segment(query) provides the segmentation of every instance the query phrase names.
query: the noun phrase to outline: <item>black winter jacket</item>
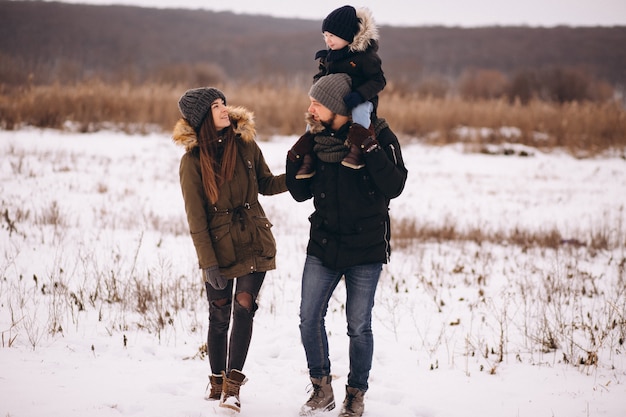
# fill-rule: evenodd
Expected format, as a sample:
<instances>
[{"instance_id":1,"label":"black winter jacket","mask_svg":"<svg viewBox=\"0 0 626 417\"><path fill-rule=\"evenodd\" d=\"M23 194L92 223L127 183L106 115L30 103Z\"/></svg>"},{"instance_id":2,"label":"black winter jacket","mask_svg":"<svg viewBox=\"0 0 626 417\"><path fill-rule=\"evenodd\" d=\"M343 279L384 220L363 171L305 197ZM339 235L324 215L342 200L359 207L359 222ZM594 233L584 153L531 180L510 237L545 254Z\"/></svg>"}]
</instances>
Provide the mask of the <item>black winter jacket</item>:
<instances>
[{"instance_id":1,"label":"black winter jacket","mask_svg":"<svg viewBox=\"0 0 626 417\"><path fill-rule=\"evenodd\" d=\"M386 85L386 81L382 67L382 62L378 54L378 46L379 30L368 8L359 8L356 15L360 20L359 29L351 43L339 51L321 50L316 53L315 59L319 61L318 72L313 76L314 83L322 76L337 73L345 73L352 78L352 90L358 92L365 101L372 101L375 115L378 105L378 95Z\"/></svg>"},{"instance_id":2,"label":"black winter jacket","mask_svg":"<svg viewBox=\"0 0 626 417\"><path fill-rule=\"evenodd\" d=\"M315 175L308 179L294 179L300 164L287 159L286 165L287 185L289 191L296 201L304 201L313 198L315 211L310 215L310 236L307 248L307 254L320 258L324 266L334 270L338 270L357 265L372 263L386 263L391 253L389 242L391 237L389 211L389 200L400 195L407 179L407 171L404 165L397 137L386 124L375 134L381 146L364 155L366 168L355 170L337 163L326 163L317 158ZM346 138L350 122L336 132L322 131L317 134L332 135L339 138ZM311 129L314 133L320 129Z\"/></svg>"}]
</instances>

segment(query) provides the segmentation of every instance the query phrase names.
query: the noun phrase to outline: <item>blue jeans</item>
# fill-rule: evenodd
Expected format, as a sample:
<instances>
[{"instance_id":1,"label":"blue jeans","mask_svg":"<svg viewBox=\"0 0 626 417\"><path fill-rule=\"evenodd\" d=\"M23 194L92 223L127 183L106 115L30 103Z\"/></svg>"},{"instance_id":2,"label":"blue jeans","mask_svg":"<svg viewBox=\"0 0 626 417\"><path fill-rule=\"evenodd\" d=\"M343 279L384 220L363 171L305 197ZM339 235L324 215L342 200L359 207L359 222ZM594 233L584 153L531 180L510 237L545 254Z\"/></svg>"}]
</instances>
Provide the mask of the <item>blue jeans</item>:
<instances>
[{"instance_id":1,"label":"blue jeans","mask_svg":"<svg viewBox=\"0 0 626 417\"><path fill-rule=\"evenodd\" d=\"M373 110L373 105L370 101L366 101L356 106L352 111L352 121L359 124L364 127L367 128L371 125L371 114Z\"/></svg>"},{"instance_id":2,"label":"blue jeans","mask_svg":"<svg viewBox=\"0 0 626 417\"><path fill-rule=\"evenodd\" d=\"M310 378L321 378L330 374L330 366L328 342L325 326L325 317L331 295L343 276L345 276L346 290L346 303L347 333L349 337L349 349L350 367L347 385L364 391L368 390L368 379L373 357L373 337L371 324L375 293L382 268L382 263L359 265L340 270L332 270L324 267L319 259L313 256L307 256L302 277L302 283L300 313L300 325L301 339L305 350Z\"/></svg>"}]
</instances>

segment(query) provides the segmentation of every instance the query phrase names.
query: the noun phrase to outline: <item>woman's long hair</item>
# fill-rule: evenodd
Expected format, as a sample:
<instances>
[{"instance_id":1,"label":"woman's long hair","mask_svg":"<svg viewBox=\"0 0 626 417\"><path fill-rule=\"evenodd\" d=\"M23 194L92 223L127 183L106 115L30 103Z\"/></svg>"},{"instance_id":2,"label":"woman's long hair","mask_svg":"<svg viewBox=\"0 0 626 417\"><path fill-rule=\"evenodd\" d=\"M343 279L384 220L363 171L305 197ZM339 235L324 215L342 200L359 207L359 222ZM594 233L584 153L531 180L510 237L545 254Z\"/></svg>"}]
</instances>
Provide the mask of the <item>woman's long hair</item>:
<instances>
[{"instance_id":1,"label":"woman's long hair","mask_svg":"<svg viewBox=\"0 0 626 417\"><path fill-rule=\"evenodd\" d=\"M232 180L234 173L236 162L236 146L235 139L236 135L234 131L233 123L222 131L218 132L215 127L211 112L208 113L199 129L198 138L198 142L200 153L200 165L204 189L207 197L211 204L215 204L219 197L220 187L227 181ZM223 146L223 154L220 156L220 139L222 140Z\"/></svg>"}]
</instances>

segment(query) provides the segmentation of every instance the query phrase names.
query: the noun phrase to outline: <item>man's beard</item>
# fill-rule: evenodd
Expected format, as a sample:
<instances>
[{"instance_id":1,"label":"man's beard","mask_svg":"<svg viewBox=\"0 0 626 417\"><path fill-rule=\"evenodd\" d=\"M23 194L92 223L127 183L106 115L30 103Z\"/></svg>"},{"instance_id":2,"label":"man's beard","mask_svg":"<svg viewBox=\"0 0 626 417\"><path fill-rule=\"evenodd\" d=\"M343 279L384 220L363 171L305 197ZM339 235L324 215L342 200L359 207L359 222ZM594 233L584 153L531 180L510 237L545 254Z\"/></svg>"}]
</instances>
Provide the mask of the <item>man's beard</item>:
<instances>
[{"instance_id":1,"label":"man's beard","mask_svg":"<svg viewBox=\"0 0 626 417\"><path fill-rule=\"evenodd\" d=\"M321 124L327 129L332 129L332 125L333 125L337 115L335 114L337 113L332 113L330 119L326 121L320 119Z\"/></svg>"}]
</instances>

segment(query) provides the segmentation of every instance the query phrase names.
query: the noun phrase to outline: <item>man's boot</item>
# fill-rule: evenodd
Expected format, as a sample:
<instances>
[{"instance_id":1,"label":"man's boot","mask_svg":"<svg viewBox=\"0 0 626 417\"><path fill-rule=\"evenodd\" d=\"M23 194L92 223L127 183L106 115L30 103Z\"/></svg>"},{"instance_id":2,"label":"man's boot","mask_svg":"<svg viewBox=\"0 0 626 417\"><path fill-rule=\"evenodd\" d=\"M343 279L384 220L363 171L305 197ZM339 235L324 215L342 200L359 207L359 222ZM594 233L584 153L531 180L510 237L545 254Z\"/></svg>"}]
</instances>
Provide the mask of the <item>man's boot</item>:
<instances>
[{"instance_id":1,"label":"man's boot","mask_svg":"<svg viewBox=\"0 0 626 417\"><path fill-rule=\"evenodd\" d=\"M298 179L305 179L313 177L315 174L314 157L308 153L303 156L303 161L301 166L297 172L295 178Z\"/></svg>"},{"instance_id":2,"label":"man's boot","mask_svg":"<svg viewBox=\"0 0 626 417\"><path fill-rule=\"evenodd\" d=\"M241 385L244 385L247 380L244 374L237 370L232 369L227 376L224 371L222 374L223 382L221 399L219 406L222 407L231 409L239 413L241 407L239 394Z\"/></svg>"},{"instance_id":3,"label":"man's boot","mask_svg":"<svg viewBox=\"0 0 626 417\"><path fill-rule=\"evenodd\" d=\"M338 417L361 417L364 411L364 391L352 387L346 386L346 396L343 403L342 409Z\"/></svg>"},{"instance_id":4,"label":"man's boot","mask_svg":"<svg viewBox=\"0 0 626 417\"><path fill-rule=\"evenodd\" d=\"M312 416L319 412L323 412L333 410L335 406L334 396L331 382L333 378L329 375L321 378L311 378L312 392L308 401L301 407L300 416Z\"/></svg>"},{"instance_id":5,"label":"man's boot","mask_svg":"<svg viewBox=\"0 0 626 417\"><path fill-rule=\"evenodd\" d=\"M209 383L207 387L207 392L205 396L205 400L220 400L221 396L223 383L223 379L221 375L216 375L214 374L209 376Z\"/></svg>"}]
</instances>

